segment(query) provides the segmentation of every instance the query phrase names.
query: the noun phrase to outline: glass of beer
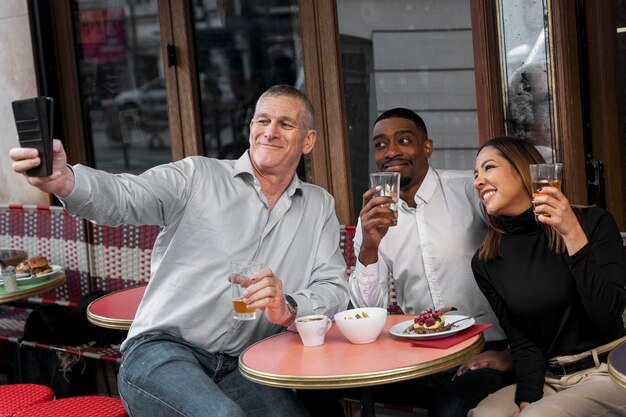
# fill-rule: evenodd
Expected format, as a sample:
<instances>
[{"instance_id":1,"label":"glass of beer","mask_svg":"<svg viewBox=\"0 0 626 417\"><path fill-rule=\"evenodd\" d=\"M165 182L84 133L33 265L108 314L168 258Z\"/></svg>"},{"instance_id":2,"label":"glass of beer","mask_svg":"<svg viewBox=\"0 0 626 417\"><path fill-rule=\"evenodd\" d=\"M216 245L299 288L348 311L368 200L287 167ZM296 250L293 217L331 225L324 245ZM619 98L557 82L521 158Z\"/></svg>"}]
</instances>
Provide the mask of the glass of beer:
<instances>
[{"instance_id":1,"label":"glass of beer","mask_svg":"<svg viewBox=\"0 0 626 417\"><path fill-rule=\"evenodd\" d=\"M545 196L550 194L537 192L541 187L553 187L561 190L562 180L562 163L553 163L549 164L530 164L530 173L532 185L533 198L540 196ZM535 213L535 218L537 219L539 215L550 217L550 215L546 213Z\"/></svg>"},{"instance_id":2,"label":"glass of beer","mask_svg":"<svg viewBox=\"0 0 626 417\"><path fill-rule=\"evenodd\" d=\"M370 173L370 184L372 188L381 187L377 195L378 196L386 196L395 197L397 201L400 197L400 173L396 172L378 172L376 173ZM397 215L397 203L390 204L390 209L395 212L396 217ZM396 220L389 215L385 214L383 216L389 217L392 220Z\"/></svg>"},{"instance_id":3,"label":"glass of beer","mask_svg":"<svg viewBox=\"0 0 626 417\"><path fill-rule=\"evenodd\" d=\"M244 261L231 261L231 278L230 276L233 305L233 318L240 320L255 320L257 314L255 310L248 309L243 299L243 293L247 287L251 284L251 277L262 268L262 262L256 261L242 260Z\"/></svg>"}]
</instances>

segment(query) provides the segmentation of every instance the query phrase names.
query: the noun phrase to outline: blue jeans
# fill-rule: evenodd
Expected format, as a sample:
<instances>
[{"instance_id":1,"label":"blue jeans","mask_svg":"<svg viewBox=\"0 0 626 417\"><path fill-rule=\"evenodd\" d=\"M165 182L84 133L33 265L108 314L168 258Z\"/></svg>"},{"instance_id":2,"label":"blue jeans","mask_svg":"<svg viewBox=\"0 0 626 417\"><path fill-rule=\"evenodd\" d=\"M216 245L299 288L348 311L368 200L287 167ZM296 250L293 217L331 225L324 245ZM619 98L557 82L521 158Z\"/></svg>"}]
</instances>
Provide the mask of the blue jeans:
<instances>
[{"instance_id":1,"label":"blue jeans","mask_svg":"<svg viewBox=\"0 0 626 417\"><path fill-rule=\"evenodd\" d=\"M176 337L164 333L140 335L130 340L124 353L118 377L119 393L128 412L132 417L185 416L226 416L230 417L249 416L269 417L298 416L310 416L292 390L269 387L254 383L244 378L238 370L238 358L222 354L209 353Z\"/></svg>"}]
</instances>

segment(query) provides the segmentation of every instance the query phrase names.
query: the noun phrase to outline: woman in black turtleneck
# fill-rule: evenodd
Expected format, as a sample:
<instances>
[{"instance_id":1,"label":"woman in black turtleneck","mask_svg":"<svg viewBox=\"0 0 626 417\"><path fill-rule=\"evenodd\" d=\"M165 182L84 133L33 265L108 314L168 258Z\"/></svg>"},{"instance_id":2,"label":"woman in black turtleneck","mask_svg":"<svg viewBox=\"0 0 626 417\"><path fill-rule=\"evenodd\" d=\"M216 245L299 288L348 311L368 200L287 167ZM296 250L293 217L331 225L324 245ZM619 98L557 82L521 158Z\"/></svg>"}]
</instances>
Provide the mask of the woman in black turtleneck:
<instances>
[{"instance_id":1,"label":"woman in black turtleneck","mask_svg":"<svg viewBox=\"0 0 626 417\"><path fill-rule=\"evenodd\" d=\"M550 195L532 198L529 164L545 163L538 151L526 141L508 137L499 137L487 142L477 154L475 169L475 187L488 215L490 229L484 243L473 258L472 267L477 283L489 301L507 335L514 360L517 384L503 389L484 400L468 416L475 417L541 416L546 417L573 416L626 416L626 393L610 379L606 367L606 355L626 334L622 317L626 304L624 261L622 242L616 223L610 213L600 208L574 208L557 188L543 187L542 192ZM551 216L539 215L535 221L534 210Z\"/></svg>"}]
</instances>

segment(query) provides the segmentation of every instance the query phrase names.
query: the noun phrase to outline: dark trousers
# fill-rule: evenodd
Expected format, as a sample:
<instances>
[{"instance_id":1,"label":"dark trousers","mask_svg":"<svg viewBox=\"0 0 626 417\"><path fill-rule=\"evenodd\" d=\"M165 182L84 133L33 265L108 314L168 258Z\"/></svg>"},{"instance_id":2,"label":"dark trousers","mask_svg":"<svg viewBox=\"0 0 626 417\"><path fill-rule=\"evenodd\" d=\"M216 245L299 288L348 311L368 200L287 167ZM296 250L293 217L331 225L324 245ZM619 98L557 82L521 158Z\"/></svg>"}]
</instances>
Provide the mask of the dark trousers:
<instances>
[{"instance_id":1,"label":"dark trousers","mask_svg":"<svg viewBox=\"0 0 626 417\"><path fill-rule=\"evenodd\" d=\"M429 410L429 417L466 417L468 411L474 407L486 396L514 382L514 374L503 372L488 368L484 368L467 372L451 381L456 369L429 376L396 383L377 386L371 388L374 401L378 403L424 408ZM344 417L343 410L338 400L342 398L360 400L363 392L358 389L326 390L299 390L298 395L300 399L310 411L313 417Z\"/></svg>"}]
</instances>

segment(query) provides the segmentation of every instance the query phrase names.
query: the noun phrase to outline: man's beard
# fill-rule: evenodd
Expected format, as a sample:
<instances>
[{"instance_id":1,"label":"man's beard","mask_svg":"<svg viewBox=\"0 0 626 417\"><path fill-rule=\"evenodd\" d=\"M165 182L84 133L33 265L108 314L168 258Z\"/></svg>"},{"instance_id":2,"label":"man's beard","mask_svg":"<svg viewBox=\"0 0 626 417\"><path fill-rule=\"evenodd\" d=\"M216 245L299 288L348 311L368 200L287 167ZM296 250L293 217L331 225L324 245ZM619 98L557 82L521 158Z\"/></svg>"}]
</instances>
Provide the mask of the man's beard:
<instances>
[{"instance_id":1,"label":"man's beard","mask_svg":"<svg viewBox=\"0 0 626 417\"><path fill-rule=\"evenodd\" d=\"M402 189L407 187L410 183L411 179L407 177L401 177L400 182L400 188Z\"/></svg>"}]
</instances>

